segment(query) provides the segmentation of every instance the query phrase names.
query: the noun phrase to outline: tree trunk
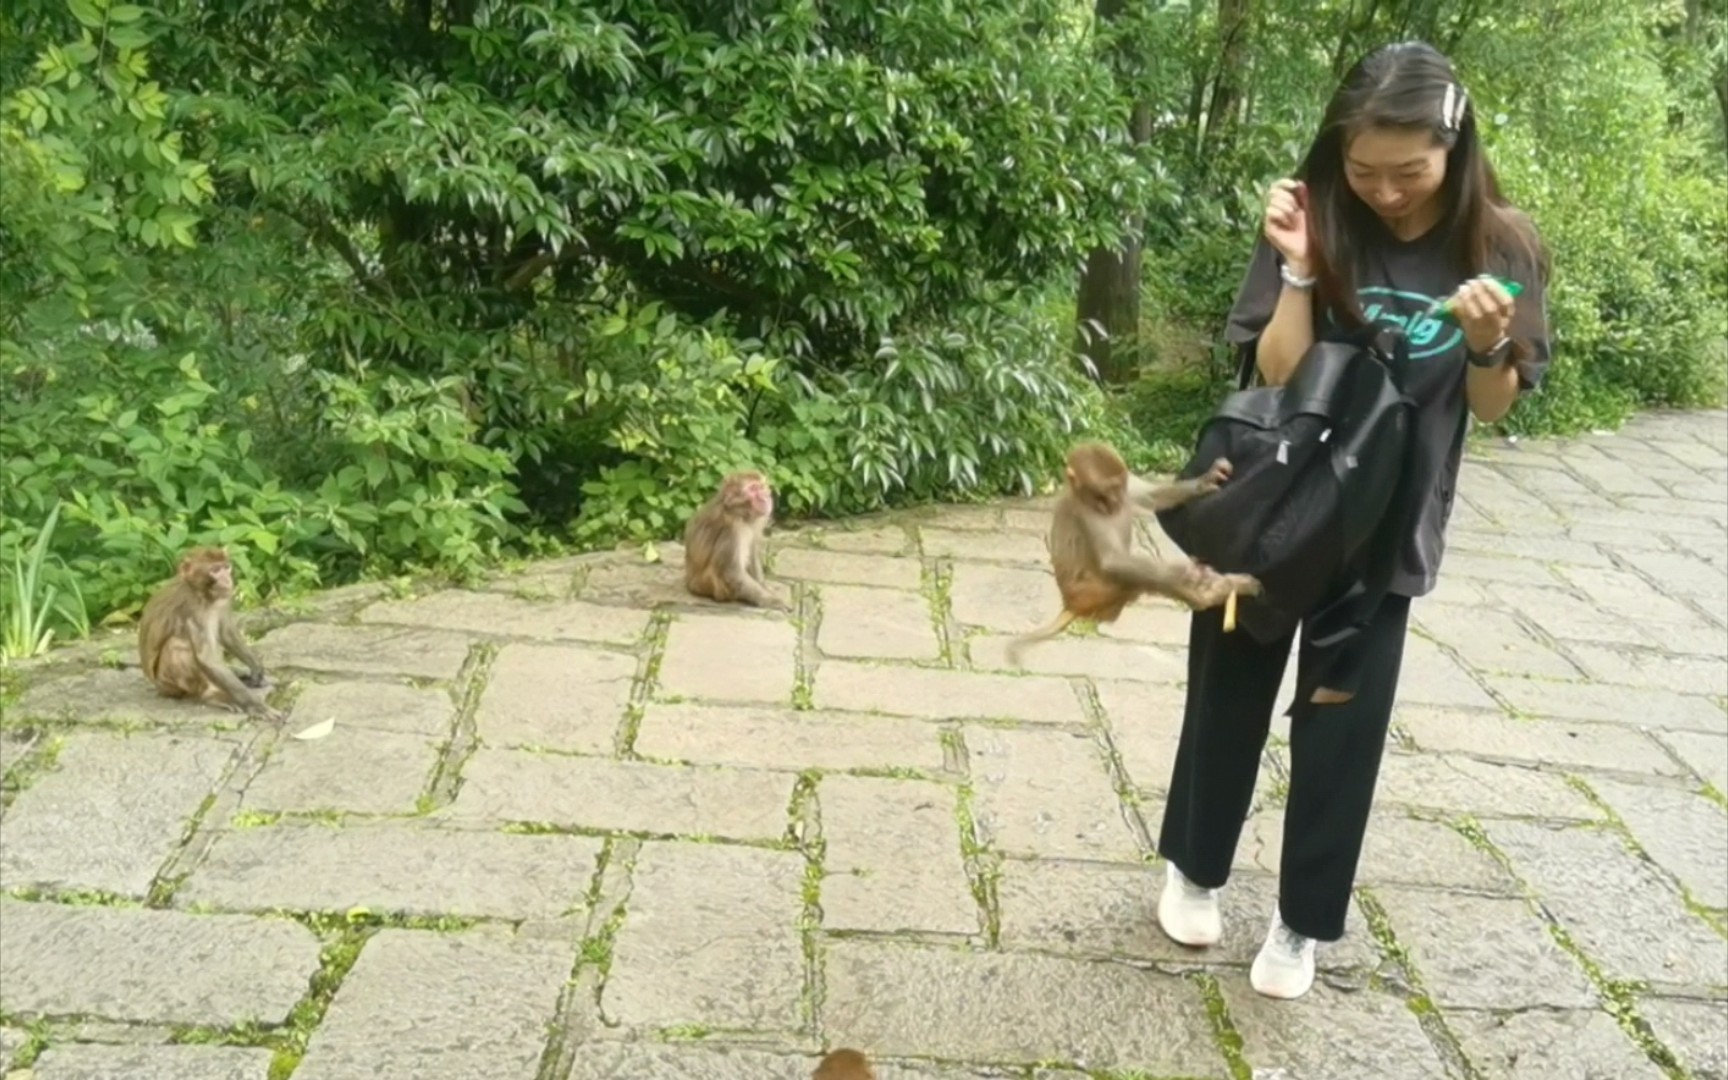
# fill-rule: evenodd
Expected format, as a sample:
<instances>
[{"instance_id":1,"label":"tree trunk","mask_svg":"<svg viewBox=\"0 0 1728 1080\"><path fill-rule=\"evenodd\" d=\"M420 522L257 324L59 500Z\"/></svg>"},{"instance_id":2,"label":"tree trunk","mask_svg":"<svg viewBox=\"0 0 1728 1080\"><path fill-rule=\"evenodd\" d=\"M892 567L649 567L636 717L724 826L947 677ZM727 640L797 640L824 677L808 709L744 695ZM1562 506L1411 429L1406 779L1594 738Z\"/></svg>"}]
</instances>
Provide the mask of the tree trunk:
<instances>
[{"instance_id":1,"label":"tree trunk","mask_svg":"<svg viewBox=\"0 0 1728 1080\"><path fill-rule=\"evenodd\" d=\"M1242 95L1244 57L1251 10L1251 0L1218 0L1219 49L1206 122L1203 148L1200 158L1202 168L1222 150L1229 126L1237 117Z\"/></svg>"},{"instance_id":2,"label":"tree trunk","mask_svg":"<svg viewBox=\"0 0 1728 1080\"><path fill-rule=\"evenodd\" d=\"M1091 251L1079 285L1077 304L1077 349L1091 362L1102 381L1119 384L1133 378L1139 363L1138 341L1141 312L1141 269L1143 216L1137 207L1128 209L1127 235L1118 249L1101 248ZM1152 123L1150 105L1145 102L1136 102L1131 110L1130 133L1137 146L1150 140ZM1100 0L1100 18L1109 0Z\"/></svg>"}]
</instances>

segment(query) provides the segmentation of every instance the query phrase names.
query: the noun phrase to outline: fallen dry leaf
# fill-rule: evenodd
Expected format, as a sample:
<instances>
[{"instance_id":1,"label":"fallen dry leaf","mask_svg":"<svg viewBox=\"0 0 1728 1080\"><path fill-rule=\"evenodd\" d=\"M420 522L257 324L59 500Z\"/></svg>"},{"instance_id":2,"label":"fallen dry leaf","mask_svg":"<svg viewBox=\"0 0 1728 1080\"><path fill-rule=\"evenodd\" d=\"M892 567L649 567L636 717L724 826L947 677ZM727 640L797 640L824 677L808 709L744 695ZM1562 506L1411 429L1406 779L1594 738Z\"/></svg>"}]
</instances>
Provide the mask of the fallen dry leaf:
<instances>
[{"instance_id":1,"label":"fallen dry leaf","mask_svg":"<svg viewBox=\"0 0 1728 1080\"><path fill-rule=\"evenodd\" d=\"M324 738L332 733L334 726L334 718L332 717L321 722L314 724L295 734L293 738L301 740L312 740Z\"/></svg>"}]
</instances>

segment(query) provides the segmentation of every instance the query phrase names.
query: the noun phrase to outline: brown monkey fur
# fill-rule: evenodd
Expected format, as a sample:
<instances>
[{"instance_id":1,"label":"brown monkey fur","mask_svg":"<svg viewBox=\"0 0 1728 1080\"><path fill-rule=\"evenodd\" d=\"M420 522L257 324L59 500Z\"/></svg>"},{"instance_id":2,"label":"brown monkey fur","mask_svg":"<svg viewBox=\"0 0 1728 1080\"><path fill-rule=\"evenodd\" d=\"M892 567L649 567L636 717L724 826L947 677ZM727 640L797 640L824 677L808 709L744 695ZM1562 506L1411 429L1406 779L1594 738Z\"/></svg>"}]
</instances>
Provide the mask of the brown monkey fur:
<instances>
[{"instance_id":1,"label":"brown monkey fur","mask_svg":"<svg viewBox=\"0 0 1728 1080\"><path fill-rule=\"evenodd\" d=\"M755 606L787 610L789 605L769 591L762 570L763 536L772 519L773 495L766 478L758 471L738 471L727 476L715 496L705 503L688 523L684 535L686 588L694 595L722 602L741 602Z\"/></svg>"},{"instance_id":2,"label":"brown monkey fur","mask_svg":"<svg viewBox=\"0 0 1728 1080\"><path fill-rule=\"evenodd\" d=\"M272 721L281 721L283 714L269 706L257 688L265 684L264 664L247 643L232 609L233 582L231 561L223 549L204 547L188 550L178 565L176 577L155 591L141 614L138 635L141 670L163 696L199 700L233 708ZM227 666L224 649L240 658L249 669L244 681Z\"/></svg>"},{"instance_id":3,"label":"brown monkey fur","mask_svg":"<svg viewBox=\"0 0 1728 1080\"><path fill-rule=\"evenodd\" d=\"M1133 523L1136 510L1157 511L1172 508L1216 490L1230 475L1230 462L1220 457L1202 477L1156 486L1132 474L1119 454L1107 444L1089 441L1071 448L1065 468L1067 487L1054 507L1049 543L1052 563L1064 609L1048 624L1009 642L1008 659L1017 665L1027 645L1055 637L1078 617L1105 624L1116 620L1127 605L1145 593L1165 595L1200 610L1226 602L1232 594L1252 596L1261 592L1260 582L1248 575L1219 573L1192 561L1161 561L1133 549Z\"/></svg>"},{"instance_id":4,"label":"brown monkey fur","mask_svg":"<svg viewBox=\"0 0 1728 1080\"><path fill-rule=\"evenodd\" d=\"M876 1080L876 1074L866 1056L858 1050L841 1048L830 1052L820 1061L810 1080Z\"/></svg>"}]
</instances>

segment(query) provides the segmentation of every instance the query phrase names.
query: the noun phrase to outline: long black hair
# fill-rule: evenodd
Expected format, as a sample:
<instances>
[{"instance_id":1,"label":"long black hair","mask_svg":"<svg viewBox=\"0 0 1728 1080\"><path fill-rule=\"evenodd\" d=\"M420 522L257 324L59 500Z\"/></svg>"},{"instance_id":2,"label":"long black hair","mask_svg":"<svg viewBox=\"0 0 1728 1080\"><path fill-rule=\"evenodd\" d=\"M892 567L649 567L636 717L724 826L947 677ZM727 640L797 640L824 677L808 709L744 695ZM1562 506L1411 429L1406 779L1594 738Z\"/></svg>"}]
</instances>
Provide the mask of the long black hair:
<instances>
[{"instance_id":1,"label":"long black hair","mask_svg":"<svg viewBox=\"0 0 1728 1080\"><path fill-rule=\"evenodd\" d=\"M1453 267L1461 279L1485 272L1494 260L1522 252L1545 278L1548 260L1527 220L1508 205L1480 142L1475 110L1446 56L1424 42L1386 44L1363 57L1345 76L1328 104L1319 131L1296 175L1307 184L1312 272L1317 276L1316 295L1344 324L1359 325L1364 321L1354 292L1358 261L1374 235L1384 228L1372 209L1351 191L1344 175L1344 151L1355 136L1370 127L1426 131L1447 151L1445 177L1438 196L1443 204L1441 220Z\"/></svg>"}]
</instances>

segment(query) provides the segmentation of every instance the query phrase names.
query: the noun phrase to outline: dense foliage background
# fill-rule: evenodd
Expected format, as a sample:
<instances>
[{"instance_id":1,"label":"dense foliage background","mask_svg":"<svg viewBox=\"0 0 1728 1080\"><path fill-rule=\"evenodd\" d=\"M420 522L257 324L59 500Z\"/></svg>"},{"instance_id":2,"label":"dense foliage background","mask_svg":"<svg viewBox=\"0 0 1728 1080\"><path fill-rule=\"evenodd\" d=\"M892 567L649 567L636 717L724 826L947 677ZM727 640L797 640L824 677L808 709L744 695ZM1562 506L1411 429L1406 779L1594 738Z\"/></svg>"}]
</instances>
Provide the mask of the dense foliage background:
<instances>
[{"instance_id":1,"label":"dense foliage background","mask_svg":"<svg viewBox=\"0 0 1728 1080\"><path fill-rule=\"evenodd\" d=\"M1122 0L739 0L369 0L365 2L14 0L0 12L0 359L5 377L0 545L9 618L42 608L36 576L73 600L21 621L76 630L84 615L126 617L189 542L229 543L251 588L266 593L416 567L462 574L510 552L671 535L726 469L750 464L770 472L791 515L843 514L908 500L1031 489L1082 431L1118 440L1145 465L1180 451L1222 390L1218 332L1256 230L1262 187L1296 162L1338 75L1364 50L1390 38L1427 37L1460 62L1512 198L1532 212L1554 249L1558 361L1546 388L1509 421L1524 432L1612 426L1638 405L1720 401L1728 298L1723 0L1220 0L1127 6ZM58 505L51 541L30 551Z\"/></svg>"}]
</instances>

